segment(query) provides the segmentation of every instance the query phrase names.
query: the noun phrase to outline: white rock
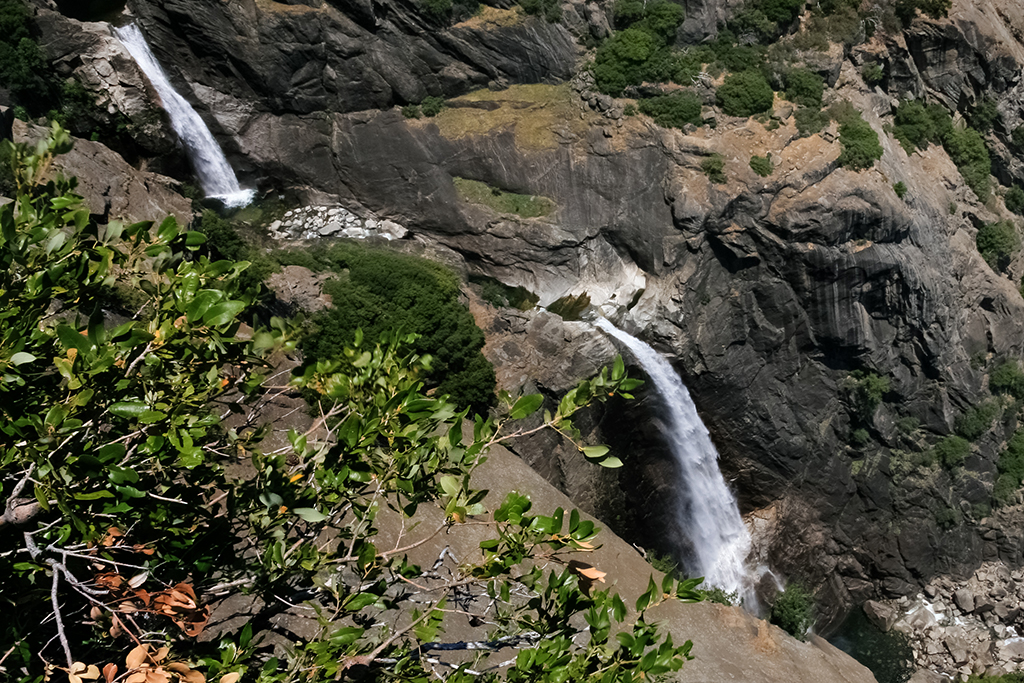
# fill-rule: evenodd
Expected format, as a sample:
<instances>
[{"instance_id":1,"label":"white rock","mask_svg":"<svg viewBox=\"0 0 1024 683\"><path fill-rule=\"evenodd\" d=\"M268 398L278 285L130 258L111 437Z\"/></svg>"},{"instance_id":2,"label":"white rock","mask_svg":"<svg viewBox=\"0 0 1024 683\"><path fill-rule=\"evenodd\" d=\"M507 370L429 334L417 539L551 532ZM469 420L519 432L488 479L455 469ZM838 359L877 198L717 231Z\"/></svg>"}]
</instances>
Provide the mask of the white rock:
<instances>
[{"instance_id":1,"label":"white rock","mask_svg":"<svg viewBox=\"0 0 1024 683\"><path fill-rule=\"evenodd\" d=\"M342 224L336 221L331 221L319 230L320 234L325 236L329 235L333 235L339 232L343 231L344 227Z\"/></svg>"}]
</instances>

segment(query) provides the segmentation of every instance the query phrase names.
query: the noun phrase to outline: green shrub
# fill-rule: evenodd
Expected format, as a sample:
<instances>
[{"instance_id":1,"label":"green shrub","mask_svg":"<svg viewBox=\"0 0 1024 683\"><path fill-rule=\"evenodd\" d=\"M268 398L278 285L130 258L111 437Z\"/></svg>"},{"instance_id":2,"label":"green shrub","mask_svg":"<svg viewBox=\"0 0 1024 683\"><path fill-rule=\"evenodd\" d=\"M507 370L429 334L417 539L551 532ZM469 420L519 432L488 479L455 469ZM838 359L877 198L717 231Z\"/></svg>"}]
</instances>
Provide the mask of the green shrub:
<instances>
[{"instance_id":1,"label":"green shrub","mask_svg":"<svg viewBox=\"0 0 1024 683\"><path fill-rule=\"evenodd\" d=\"M980 199L985 200L988 196L990 189L991 161L982 136L979 132L971 128L960 130L951 128L944 137L943 142L948 154L957 166L966 183Z\"/></svg>"},{"instance_id":2,"label":"green shrub","mask_svg":"<svg viewBox=\"0 0 1024 683\"><path fill-rule=\"evenodd\" d=\"M453 401L461 406L485 407L492 404L495 378L493 368L480 352L485 339L469 312L460 302L459 282L454 273L440 265L426 260L346 241L316 252L282 252L278 257L282 264L313 265L315 269L335 272L337 277L325 283L324 290L332 299L332 307L313 315L314 331L302 341L302 350L310 361L330 360L356 339L356 331L361 329L367 344L372 346L392 330L420 335L414 344L416 351L433 357L429 380L439 393L451 395Z\"/></svg>"},{"instance_id":3,"label":"green shrub","mask_svg":"<svg viewBox=\"0 0 1024 683\"><path fill-rule=\"evenodd\" d=\"M560 0L519 0L519 4L527 14L534 15L542 15L550 23L556 23L561 20L562 14Z\"/></svg>"},{"instance_id":4,"label":"green shrub","mask_svg":"<svg viewBox=\"0 0 1024 683\"><path fill-rule=\"evenodd\" d=\"M724 158L719 153L714 153L702 161L701 166L702 171L713 183L720 184L726 183L727 179L724 173Z\"/></svg>"},{"instance_id":5,"label":"green shrub","mask_svg":"<svg viewBox=\"0 0 1024 683\"><path fill-rule=\"evenodd\" d=\"M234 225L210 209L206 209L202 213L198 228L206 237L205 247L213 260L224 259L235 261L247 261L251 264L246 270L242 271L238 278L239 285L246 291L260 291L262 283L272 273L279 269L278 263L261 249L252 246L240 236Z\"/></svg>"},{"instance_id":6,"label":"green shrub","mask_svg":"<svg viewBox=\"0 0 1024 683\"><path fill-rule=\"evenodd\" d=\"M812 624L814 612L814 603L812 594L799 583L794 582L787 585L786 589L778 594L772 607L769 619L773 623L800 640L804 639L807 631Z\"/></svg>"},{"instance_id":7,"label":"green shrub","mask_svg":"<svg viewBox=\"0 0 1024 683\"><path fill-rule=\"evenodd\" d=\"M795 123L800 137L807 137L818 133L828 125L830 118L827 112L812 108L798 108L794 115Z\"/></svg>"},{"instance_id":8,"label":"green shrub","mask_svg":"<svg viewBox=\"0 0 1024 683\"><path fill-rule=\"evenodd\" d=\"M401 110L402 115L406 118L420 118L421 112L419 105L413 104L409 104L402 107Z\"/></svg>"},{"instance_id":9,"label":"green shrub","mask_svg":"<svg viewBox=\"0 0 1024 683\"><path fill-rule=\"evenodd\" d=\"M1007 209L1014 213L1020 214L1024 214L1024 189L1016 185L1007 190L1004 196L1004 202Z\"/></svg>"},{"instance_id":10,"label":"green shrub","mask_svg":"<svg viewBox=\"0 0 1024 683\"><path fill-rule=\"evenodd\" d=\"M640 112L652 117L657 124L666 128L672 127L683 128L686 124L701 125L702 121L701 115L702 105L700 98L691 92L658 96L641 100L638 105Z\"/></svg>"},{"instance_id":11,"label":"green shrub","mask_svg":"<svg viewBox=\"0 0 1024 683\"><path fill-rule=\"evenodd\" d=\"M614 25L617 30L622 30L641 20L644 14L644 3L639 0L617 0L613 6L613 17Z\"/></svg>"},{"instance_id":12,"label":"green shrub","mask_svg":"<svg viewBox=\"0 0 1024 683\"><path fill-rule=\"evenodd\" d=\"M478 285L481 291L481 298L496 307L509 307L521 310L529 310L537 304L539 297L525 288L520 286L513 287L505 284L491 277L475 275L470 275L468 279L470 283Z\"/></svg>"},{"instance_id":13,"label":"green shrub","mask_svg":"<svg viewBox=\"0 0 1024 683\"><path fill-rule=\"evenodd\" d=\"M855 416L862 422L870 422L875 412L890 388L890 383L888 377L878 375L872 372L858 370L850 373L846 379L844 385L849 394Z\"/></svg>"},{"instance_id":14,"label":"green shrub","mask_svg":"<svg viewBox=\"0 0 1024 683\"><path fill-rule=\"evenodd\" d=\"M1024 150L1024 123L1014 128L1011 134L1011 139L1015 147L1019 150Z\"/></svg>"},{"instance_id":15,"label":"green shrub","mask_svg":"<svg viewBox=\"0 0 1024 683\"><path fill-rule=\"evenodd\" d=\"M880 82L884 79L884 70L882 66L876 63L870 63L863 66L861 70L861 74L866 83L870 85L874 85Z\"/></svg>"},{"instance_id":16,"label":"green shrub","mask_svg":"<svg viewBox=\"0 0 1024 683\"><path fill-rule=\"evenodd\" d=\"M955 425L956 433L969 441L975 441L990 429L993 422L1001 412L999 403L994 400L989 400L977 406L973 407L957 418Z\"/></svg>"},{"instance_id":17,"label":"green shrub","mask_svg":"<svg viewBox=\"0 0 1024 683\"><path fill-rule=\"evenodd\" d=\"M821 107L824 87L824 79L816 73L805 68L795 68L788 71L785 76L785 98L797 104L807 107Z\"/></svg>"},{"instance_id":18,"label":"green shrub","mask_svg":"<svg viewBox=\"0 0 1024 683\"><path fill-rule=\"evenodd\" d=\"M683 21L684 17L684 10L682 6L670 0L653 0L645 4L646 8L643 19L636 25L658 37L666 44L671 44L675 39L676 30Z\"/></svg>"},{"instance_id":19,"label":"green shrub","mask_svg":"<svg viewBox=\"0 0 1024 683\"><path fill-rule=\"evenodd\" d=\"M420 105L423 115L429 117L434 117L446 106L444 98L438 97L426 97L421 103Z\"/></svg>"},{"instance_id":20,"label":"green shrub","mask_svg":"<svg viewBox=\"0 0 1024 683\"><path fill-rule=\"evenodd\" d=\"M705 601L728 606L732 606L739 605L741 601L736 591L730 593L719 587L706 584L702 584L697 590L703 597Z\"/></svg>"},{"instance_id":21,"label":"green shrub","mask_svg":"<svg viewBox=\"0 0 1024 683\"><path fill-rule=\"evenodd\" d=\"M944 135L952 126L951 119L945 109L938 105L925 105L919 101L913 100L908 100L900 103L895 114L893 135L910 155L918 149L924 150L931 143L941 142Z\"/></svg>"},{"instance_id":22,"label":"green shrub","mask_svg":"<svg viewBox=\"0 0 1024 683\"><path fill-rule=\"evenodd\" d=\"M894 191L898 197L898 198L902 199L906 196L908 189L906 185L901 180L893 185Z\"/></svg>"},{"instance_id":23,"label":"green shrub","mask_svg":"<svg viewBox=\"0 0 1024 683\"><path fill-rule=\"evenodd\" d=\"M1019 365L1016 361L1007 360L994 368L989 375L989 388L994 393L1007 394L1018 400L1024 400L1024 374L1021 370Z\"/></svg>"},{"instance_id":24,"label":"green shrub","mask_svg":"<svg viewBox=\"0 0 1024 683\"><path fill-rule=\"evenodd\" d=\"M760 0L757 5L759 9L769 21L780 23L787 23L793 21L799 14L805 5L807 0Z\"/></svg>"},{"instance_id":25,"label":"green shrub","mask_svg":"<svg viewBox=\"0 0 1024 683\"><path fill-rule=\"evenodd\" d=\"M990 131L995 123L1002 118L996 106L996 101L988 97L982 97L970 111L967 118L970 123L971 127L983 133Z\"/></svg>"},{"instance_id":26,"label":"green shrub","mask_svg":"<svg viewBox=\"0 0 1024 683\"><path fill-rule=\"evenodd\" d=\"M896 423L897 429L905 435L910 436L920 428L920 421L917 417L909 416L899 419Z\"/></svg>"},{"instance_id":27,"label":"green shrub","mask_svg":"<svg viewBox=\"0 0 1024 683\"><path fill-rule=\"evenodd\" d=\"M862 170L872 167L876 160L882 157L883 151L877 134L871 126L858 115L857 117L841 124L839 130L839 137L842 148L838 161L840 166L854 170Z\"/></svg>"},{"instance_id":28,"label":"green shrub","mask_svg":"<svg viewBox=\"0 0 1024 683\"><path fill-rule=\"evenodd\" d=\"M997 505L1004 505L1010 502L1024 479L1024 430L1017 430L1008 441L1006 449L1001 452L997 464L998 477L993 490L993 497Z\"/></svg>"},{"instance_id":29,"label":"green shrub","mask_svg":"<svg viewBox=\"0 0 1024 683\"><path fill-rule=\"evenodd\" d=\"M575 321L579 320L581 315L590 305L591 301L588 293L585 292L578 295L567 295L551 303L547 308L548 311L556 314L568 321Z\"/></svg>"},{"instance_id":30,"label":"green shrub","mask_svg":"<svg viewBox=\"0 0 1024 683\"><path fill-rule=\"evenodd\" d=\"M431 15L437 18L447 17L452 9L452 0L422 0L424 9Z\"/></svg>"},{"instance_id":31,"label":"green shrub","mask_svg":"<svg viewBox=\"0 0 1024 683\"><path fill-rule=\"evenodd\" d=\"M913 18L916 11L919 10L923 13L935 19L941 18L947 16L950 8L952 0L896 0L894 8L897 16L905 23L909 23Z\"/></svg>"},{"instance_id":32,"label":"green shrub","mask_svg":"<svg viewBox=\"0 0 1024 683\"><path fill-rule=\"evenodd\" d=\"M774 92L760 71L748 70L728 75L716 92L716 96L718 103L726 114L733 116L748 117L771 109L774 101Z\"/></svg>"},{"instance_id":33,"label":"green shrub","mask_svg":"<svg viewBox=\"0 0 1024 683\"><path fill-rule=\"evenodd\" d=\"M965 439L959 436L951 435L944 438L937 443L934 448L935 456L943 466L949 469L959 466L963 463L970 451L970 443Z\"/></svg>"},{"instance_id":34,"label":"green shrub","mask_svg":"<svg viewBox=\"0 0 1024 683\"><path fill-rule=\"evenodd\" d=\"M870 434L866 429L858 428L851 433L851 444L859 448L866 446L871 440Z\"/></svg>"},{"instance_id":35,"label":"green shrub","mask_svg":"<svg viewBox=\"0 0 1024 683\"><path fill-rule=\"evenodd\" d=\"M636 116L637 112L637 108L631 103L624 106L623 113L624 116Z\"/></svg>"},{"instance_id":36,"label":"green shrub","mask_svg":"<svg viewBox=\"0 0 1024 683\"><path fill-rule=\"evenodd\" d=\"M1020 241L1016 227L1011 221L1005 220L983 225L978 231L976 238L976 243L978 251L993 270L1002 271L1008 266L1012 256L1020 247Z\"/></svg>"},{"instance_id":37,"label":"green shrub","mask_svg":"<svg viewBox=\"0 0 1024 683\"><path fill-rule=\"evenodd\" d=\"M594 76L597 87L601 92L616 96L620 95L627 86L638 84L644 80L647 62L663 47L657 37L646 31L635 27L631 27L616 33L599 48L595 56Z\"/></svg>"},{"instance_id":38,"label":"green shrub","mask_svg":"<svg viewBox=\"0 0 1024 683\"><path fill-rule=\"evenodd\" d=\"M749 163L752 170L760 176L762 177L766 177L770 176L774 169L771 159L771 155L769 152L767 157L752 156Z\"/></svg>"},{"instance_id":39,"label":"green shrub","mask_svg":"<svg viewBox=\"0 0 1024 683\"><path fill-rule=\"evenodd\" d=\"M959 525L962 520L961 516L957 510L948 506L943 505L942 507L934 512L934 518L938 527L944 530L949 530Z\"/></svg>"}]
</instances>

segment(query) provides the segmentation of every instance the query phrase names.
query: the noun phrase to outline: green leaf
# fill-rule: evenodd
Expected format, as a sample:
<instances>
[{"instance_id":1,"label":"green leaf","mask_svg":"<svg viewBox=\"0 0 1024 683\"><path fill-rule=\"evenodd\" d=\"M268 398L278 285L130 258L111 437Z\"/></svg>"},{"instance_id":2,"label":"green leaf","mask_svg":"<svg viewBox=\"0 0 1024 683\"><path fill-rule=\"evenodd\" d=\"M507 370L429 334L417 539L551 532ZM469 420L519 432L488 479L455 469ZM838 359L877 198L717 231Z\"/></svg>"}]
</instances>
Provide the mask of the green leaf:
<instances>
[{"instance_id":1,"label":"green leaf","mask_svg":"<svg viewBox=\"0 0 1024 683\"><path fill-rule=\"evenodd\" d=\"M11 364L16 366L33 362L37 359L34 355L26 352L19 352L12 355L10 362Z\"/></svg>"},{"instance_id":2,"label":"green leaf","mask_svg":"<svg viewBox=\"0 0 1024 683\"><path fill-rule=\"evenodd\" d=\"M510 412L510 418L514 420L522 419L532 414L538 410L543 403L544 397L540 394L533 394L520 397L516 402Z\"/></svg>"},{"instance_id":3,"label":"green leaf","mask_svg":"<svg viewBox=\"0 0 1024 683\"><path fill-rule=\"evenodd\" d=\"M192 300L186 308L186 318L189 323L193 323L203 317L212 306L223 298L223 293L218 290L204 289L197 292Z\"/></svg>"},{"instance_id":4,"label":"green leaf","mask_svg":"<svg viewBox=\"0 0 1024 683\"><path fill-rule=\"evenodd\" d=\"M197 247L203 244L207 241L206 237L203 233L196 231L188 231L186 234L185 243L187 247Z\"/></svg>"},{"instance_id":5,"label":"green leaf","mask_svg":"<svg viewBox=\"0 0 1024 683\"><path fill-rule=\"evenodd\" d=\"M306 522L315 523L324 521L328 519L328 515L326 515L313 508L296 508L291 511Z\"/></svg>"},{"instance_id":6,"label":"green leaf","mask_svg":"<svg viewBox=\"0 0 1024 683\"><path fill-rule=\"evenodd\" d=\"M599 458L607 454L610 449L604 445L598 445L596 446L587 446L582 449L585 456L589 459Z\"/></svg>"},{"instance_id":7,"label":"green leaf","mask_svg":"<svg viewBox=\"0 0 1024 683\"><path fill-rule=\"evenodd\" d=\"M597 463L603 467L613 469L622 467L624 463L618 458L614 456L608 456Z\"/></svg>"},{"instance_id":8,"label":"green leaf","mask_svg":"<svg viewBox=\"0 0 1024 683\"><path fill-rule=\"evenodd\" d=\"M108 409L111 413L119 417L130 419L139 417L148 410L148 405L140 401L123 401L111 405Z\"/></svg>"},{"instance_id":9,"label":"green leaf","mask_svg":"<svg viewBox=\"0 0 1024 683\"><path fill-rule=\"evenodd\" d=\"M205 325L213 327L218 327L226 325L234 321L235 317L247 306L244 301L232 300L223 302L212 307L204 314L202 320Z\"/></svg>"},{"instance_id":10,"label":"green leaf","mask_svg":"<svg viewBox=\"0 0 1024 683\"><path fill-rule=\"evenodd\" d=\"M453 499L458 495L460 488L457 477L447 475L440 478L440 485L445 494Z\"/></svg>"},{"instance_id":11,"label":"green leaf","mask_svg":"<svg viewBox=\"0 0 1024 683\"><path fill-rule=\"evenodd\" d=\"M167 414L160 411L146 410L138 415L139 421L144 424L152 424L160 421L166 418Z\"/></svg>"},{"instance_id":12,"label":"green leaf","mask_svg":"<svg viewBox=\"0 0 1024 683\"><path fill-rule=\"evenodd\" d=\"M371 593L361 593L351 597L345 604L344 608L349 611L358 611L372 604L378 600L378 596Z\"/></svg>"}]
</instances>

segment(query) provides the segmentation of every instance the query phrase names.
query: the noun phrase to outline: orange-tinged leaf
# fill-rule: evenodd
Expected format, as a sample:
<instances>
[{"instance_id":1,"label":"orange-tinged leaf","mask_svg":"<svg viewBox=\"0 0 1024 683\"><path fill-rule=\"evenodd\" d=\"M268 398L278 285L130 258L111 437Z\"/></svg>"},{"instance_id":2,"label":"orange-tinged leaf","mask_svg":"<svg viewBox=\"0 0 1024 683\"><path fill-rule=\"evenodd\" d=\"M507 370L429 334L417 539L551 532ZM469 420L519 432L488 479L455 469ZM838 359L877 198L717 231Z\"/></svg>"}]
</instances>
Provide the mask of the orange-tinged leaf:
<instances>
[{"instance_id":1,"label":"orange-tinged leaf","mask_svg":"<svg viewBox=\"0 0 1024 683\"><path fill-rule=\"evenodd\" d=\"M176 673L181 674L186 674L191 670L189 666L183 662L174 662L166 665L166 668Z\"/></svg>"},{"instance_id":2,"label":"orange-tinged leaf","mask_svg":"<svg viewBox=\"0 0 1024 683\"><path fill-rule=\"evenodd\" d=\"M148 647L144 644L140 644L130 651L125 660L127 668L132 669L136 669L140 667L145 660L148 654Z\"/></svg>"},{"instance_id":3,"label":"orange-tinged leaf","mask_svg":"<svg viewBox=\"0 0 1024 683\"><path fill-rule=\"evenodd\" d=\"M166 646L161 646L156 653L151 656L154 662L158 663L165 659L169 653L169 648Z\"/></svg>"},{"instance_id":4,"label":"orange-tinged leaf","mask_svg":"<svg viewBox=\"0 0 1024 683\"><path fill-rule=\"evenodd\" d=\"M594 550L595 546L591 543L587 541L575 541L578 548L586 550Z\"/></svg>"},{"instance_id":5,"label":"orange-tinged leaf","mask_svg":"<svg viewBox=\"0 0 1024 683\"><path fill-rule=\"evenodd\" d=\"M205 677L200 671L192 670L182 676L182 679L187 683L205 683Z\"/></svg>"},{"instance_id":6,"label":"orange-tinged leaf","mask_svg":"<svg viewBox=\"0 0 1024 683\"><path fill-rule=\"evenodd\" d=\"M67 358L73 362L77 356L78 352L77 348L72 347L67 350Z\"/></svg>"},{"instance_id":7,"label":"orange-tinged leaf","mask_svg":"<svg viewBox=\"0 0 1024 683\"><path fill-rule=\"evenodd\" d=\"M304 477L304 473L295 473L289 480L290 483L294 483L298 481Z\"/></svg>"},{"instance_id":8,"label":"orange-tinged leaf","mask_svg":"<svg viewBox=\"0 0 1024 683\"><path fill-rule=\"evenodd\" d=\"M579 574L594 581L605 582L604 578L608 574L589 566L577 570Z\"/></svg>"},{"instance_id":9,"label":"orange-tinged leaf","mask_svg":"<svg viewBox=\"0 0 1024 683\"><path fill-rule=\"evenodd\" d=\"M236 683L240 678L240 674L237 672L231 672L221 677L220 683Z\"/></svg>"},{"instance_id":10,"label":"orange-tinged leaf","mask_svg":"<svg viewBox=\"0 0 1024 683\"><path fill-rule=\"evenodd\" d=\"M132 674L126 679L125 683L147 683L147 675L145 671L139 671Z\"/></svg>"},{"instance_id":11,"label":"orange-tinged leaf","mask_svg":"<svg viewBox=\"0 0 1024 683\"><path fill-rule=\"evenodd\" d=\"M118 669L117 665L113 663L107 663L103 668L102 672L105 679L106 683L112 683L116 677Z\"/></svg>"}]
</instances>

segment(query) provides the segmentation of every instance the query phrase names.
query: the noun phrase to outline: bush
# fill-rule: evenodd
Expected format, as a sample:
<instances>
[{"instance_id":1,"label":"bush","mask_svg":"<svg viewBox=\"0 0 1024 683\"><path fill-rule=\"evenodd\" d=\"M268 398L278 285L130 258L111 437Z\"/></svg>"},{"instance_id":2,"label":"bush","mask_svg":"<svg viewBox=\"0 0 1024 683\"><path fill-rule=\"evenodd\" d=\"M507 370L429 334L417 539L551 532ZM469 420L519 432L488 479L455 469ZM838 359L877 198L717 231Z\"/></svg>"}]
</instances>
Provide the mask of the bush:
<instances>
[{"instance_id":1,"label":"bush","mask_svg":"<svg viewBox=\"0 0 1024 683\"><path fill-rule=\"evenodd\" d=\"M426 11L435 18L442 18L448 16L452 9L452 0L423 0L423 5Z\"/></svg>"},{"instance_id":2,"label":"bush","mask_svg":"<svg viewBox=\"0 0 1024 683\"><path fill-rule=\"evenodd\" d=\"M990 131L995 123L1002 118L996 106L996 101L988 97L982 97L970 111L967 118L973 128L983 133Z\"/></svg>"},{"instance_id":3,"label":"bush","mask_svg":"<svg viewBox=\"0 0 1024 683\"><path fill-rule=\"evenodd\" d=\"M620 31L643 19L645 4L639 0L617 0L613 7L613 19L615 28Z\"/></svg>"},{"instance_id":4,"label":"bush","mask_svg":"<svg viewBox=\"0 0 1024 683\"><path fill-rule=\"evenodd\" d=\"M237 279L239 286L245 291L256 293L262 289L261 285L267 277L278 269L278 264L260 249L254 248L240 236L232 224L210 209L205 209L202 214L198 228L207 238L205 247L212 259L228 259L234 261L248 261L250 264L248 268L240 273Z\"/></svg>"},{"instance_id":5,"label":"bush","mask_svg":"<svg viewBox=\"0 0 1024 683\"><path fill-rule=\"evenodd\" d=\"M918 149L925 150L930 143L941 142L944 135L952 126L951 120L945 109L938 105L927 105L915 100L910 100L900 103L895 114L893 135L901 144L909 155Z\"/></svg>"},{"instance_id":6,"label":"bush","mask_svg":"<svg viewBox=\"0 0 1024 683\"><path fill-rule=\"evenodd\" d=\"M953 128L948 131L944 137L943 142L948 153L960 171L966 183L975 193L980 200L987 199L990 189L991 161L982 136L979 132L971 128L960 130Z\"/></svg>"},{"instance_id":7,"label":"bush","mask_svg":"<svg viewBox=\"0 0 1024 683\"><path fill-rule=\"evenodd\" d=\"M1004 202L1007 209L1014 213L1020 214L1024 214L1024 189L1017 185L1015 185L1008 190L1004 196Z\"/></svg>"},{"instance_id":8,"label":"bush","mask_svg":"<svg viewBox=\"0 0 1024 683\"><path fill-rule=\"evenodd\" d=\"M841 124L839 131L839 137L842 148L838 161L840 166L857 171L872 167L874 162L882 157L883 151L877 134L871 126L858 115L857 117Z\"/></svg>"},{"instance_id":9,"label":"bush","mask_svg":"<svg viewBox=\"0 0 1024 683\"><path fill-rule=\"evenodd\" d=\"M816 73L805 68L794 68L787 72L785 78L785 98L797 104L807 107L821 108L824 85L824 79Z\"/></svg>"},{"instance_id":10,"label":"bush","mask_svg":"<svg viewBox=\"0 0 1024 683\"><path fill-rule=\"evenodd\" d=\"M1024 400L1024 376L1018 363L1014 361L1006 360L991 371L989 378L989 388L993 393L1002 394L1007 394L1018 400Z\"/></svg>"},{"instance_id":11,"label":"bush","mask_svg":"<svg viewBox=\"0 0 1024 683\"><path fill-rule=\"evenodd\" d=\"M999 474L993 490L993 497L997 505L1005 505L1012 501L1024 478L1024 431L1018 429L1008 441L1006 449L1000 453L997 463L997 470Z\"/></svg>"},{"instance_id":12,"label":"bush","mask_svg":"<svg viewBox=\"0 0 1024 683\"><path fill-rule=\"evenodd\" d=\"M849 393L854 414L861 422L870 422L875 412L890 388L890 383L888 377L878 375L872 372L858 370L850 373L845 382L845 387Z\"/></svg>"},{"instance_id":13,"label":"bush","mask_svg":"<svg viewBox=\"0 0 1024 683\"><path fill-rule=\"evenodd\" d=\"M539 297L525 288L520 286L513 287L505 284L493 278L485 276L469 275L469 282L480 286L481 296L485 301L498 308L509 307L521 310L530 310L538 303Z\"/></svg>"},{"instance_id":14,"label":"bush","mask_svg":"<svg viewBox=\"0 0 1024 683\"><path fill-rule=\"evenodd\" d=\"M946 437L938 442L934 448L935 455L939 462L945 467L949 469L959 466L963 463L970 451L970 443L965 439L959 436L952 435Z\"/></svg>"},{"instance_id":15,"label":"bush","mask_svg":"<svg viewBox=\"0 0 1024 683\"><path fill-rule=\"evenodd\" d=\"M578 295L567 295L551 303L547 308L548 311L558 315L567 321L575 321L579 320L581 315L590 305L591 301L589 295L585 292Z\"/></svg>"},{"instance_id":16,"label":"bush","mask_svg":"<svg viewBox=\"0 0 1024 683\"><path fill-rule=\"evenodd\" d=\"M760 176L762 177L766 177L770 176L774 169L771 159L771 154L769 153L767 157L752 156L749 163L752 170Z\"/></svg>"},{"instance_id":17,"label":"bush","mask_svg":"<svg viewBox=\"0 0 1024 683\"><path fill-rule=\"evenodd\" d=\"M419 105L409 104L402 107L401 110L402 115L406 118L420 118L421 112Z\"/></svg>"},{"instance_id":18,"label":"bush","mask_svg":"<svg viewBox=\"0 0 1024 683\"><path fill-rule=\"evenodd\" d=\"M701 167L702 171L713 183L720 184L726 183L727 179L724 173L724 158L719 153L714 153L701 162Z\"/></svg>"},{"instance_id":19,"label":"bush","mask_svg":"<svg viewBox=\"0 0 1024 683\"><path fill-rule=\"evenodd\" d=\"M495 378L492 365L480 354L485 339L469 312L459 301L459 282L455 274L441 265L417 258L349 242L339 242L320 252L311 254L316 268L333 271L338 276L324 284L324 291L331 297L332 306L312 317L316 328L302 343L303 351L311 362L333 359L344 347L354 342L357 330L361 330L367 343L372 346L391 330L420 335L413 344L418 353L431 355L434 360L428 378L440 394L449 394L453 402L460 406L486 407L492 404ZM294 252L282 252L278 258L284 265L293 262Z\"/></svg>"},{"instance_id":20,"label":"bush","mask_svg":"<svg viewBox=\"0 0 1024 683\"><path fill-rule=\"evenodd\" d=\"M1015 147L1019 150L1024 150L1024 124L1016 126L1011 133L1011 139Z\"/></svg>"},{"instance_id":21,"label":"bush","mask_svg":"<svg viewBox=\"0 0 1024 683\"><path fill-rule=\"evenodd\" d=\"M1020 241L1016 227L1011 221L1005 220L983 225L978 231L976 238L977 249L986 262L996 271L1002 271L1008 266L1012 256L1020 247Z\"/></svg>"},{"instance_id":22,"label":"bush","mask_svg":"<svg viewBox=\"0 0 1024 683\"><path fill-rule=\"evenodd\" d=\"M805 5L807 0L761 0L758 3L758 8L768 20L779 23L788 23L793 21L799 14Z\"/></svg>"},{"instance_id":23,"label":"bush","mask_svg":"<svg viewBox=\"0 0 1024 683\"><path fill-rule=\"evenodd\" d=\"M441 110L446 106L443 98L439 97L426 97L421 103L420 107L424 116L433 117L440 113Z\"/></svg>"},{"instance_id":24,"label":"bush","mask_svg":"<svg viewBox=\"0 0 1024 683\"><path fill-rule=\"evenodd\" d=\"M769 620L798 639L803 640L812 623L814 611L814 605L813 596L801 584L794 582L787 585L786 589L776 596L775 602L772 606Z\"/></svg>"},{"instance_id":25,"label":"bush","mask_svg":"<svg viewBox=\"0 0 1024 683\"><path fill-rule=\"evenodd\" d=\"M794 115L795 123L800 137L807 137L818 133L828 125L830 118L828 113L814 108L798 108Z\"/></svg>"},{"instance_id":26,"label":"bush","mask_svg":"<svg viewBox=\"0 0 1024 683\"><path fill-rule=\"evenodd\" d=\"M861 74L866 83L870 85L874 85L880 82L884 79L884 70L882 66L876 63L869 64L865 64L861 70Z\"/></svg>"},{"instance_id":27,"label":"bush","mask_svg":"<svg viewBox=\"0 0 1024 683\"><path fill-rule=\"evenodd\" d=\"M901 180L893 185L894 191L898 197L898 198L902 199L906 196L908 189L906 185Z\"/></svg>"},{"instance_id":28,"label":"bush","mask_svg":"<svg viewBox=\"0 0 1024 683\"><path fill-rule=\"evenodd\" d=\"M866 429L858 428L851 433L851 444L859 448L866 446L871 440L870 434Z\"/></svg>"},{"instance_id":29,"label":"bush","mask_svg":"<svg viewBox=\"0 0 1024 683\"><path fill-rule=\"evenodd\" d=\"M658 38L646 31L635 27L631 27L616 33L599 48L595 56L594 76L597 87L602 93L619 96L627 86L638 84L644 80L647 63L662 46Z\"/></svg>"},{"instance_id":30,"label":"bush","mask_svg":"<svg viewBox=\"0 0 1024 683\"><path fill-rule=\"evenodd\" d=\"M543 15L549 23L556 23L561 20L562 16L561 5L559 0L520 0L519 4L527 14L534 15Z\"/></svg>"},{"instance_id":31,"label":"bush","mask_svg":"<svg viewBox=\"0 0 1024 683\"><path fill-rule=\"evenodd\" d=\"M956 433L969 441L975 441L991 428L992 423L1001 412L998 401L990 400L968 410L956 419L955 428Z\"/></svg>"},{"instance_id":32,"label":"bush","mask_svg":"<svg viewBox=\"0 0 1024 683\"><path fill-rule=\"evenodd\" d=\"M749 70L731 74L725 78L724 82L718 89L716 95L718 103L726 114L733 116L748 117L771 109L774 101L774 92L760 71Z\"/></svg>"},{"instance_id":33,"label":"bush","mask_svg":"<svg viewBox=\"0 0 1024 683\"><path fill-rule=\"evenodd\" d=\"M950 8L952 0L896 0L895 9L896 15L905 23L909 23L913 18L916 11L919 10L923 13L933 18L937 19L947 16Z\"/></svg>"},{"instance_id":34,"label":"bush","mask_svg":"<svg viewBox=\"0 0 1024 683\"><path fill-rule=\"evenodd\" d=\"M702 105L700 98L694 94L688 92L660 96L644 99L639 102L639 111L653 118L656 123L663 127L683 128L686 124L701 125L702 121L701 115Z\"/></svg>"}]
</instances>

